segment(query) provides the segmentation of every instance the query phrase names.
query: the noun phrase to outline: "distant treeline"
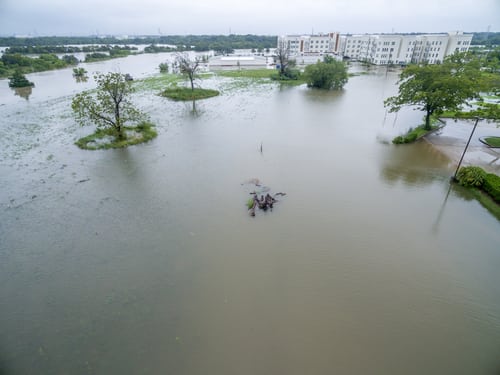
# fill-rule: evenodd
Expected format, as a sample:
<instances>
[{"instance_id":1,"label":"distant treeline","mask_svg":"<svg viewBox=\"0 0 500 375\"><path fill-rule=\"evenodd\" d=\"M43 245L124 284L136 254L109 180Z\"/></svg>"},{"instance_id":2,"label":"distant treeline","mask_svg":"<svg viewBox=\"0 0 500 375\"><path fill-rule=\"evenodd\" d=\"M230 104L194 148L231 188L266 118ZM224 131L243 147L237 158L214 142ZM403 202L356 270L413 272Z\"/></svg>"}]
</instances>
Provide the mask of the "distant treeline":
<instances>
[{"instance_id":1,"label":"distant treeline","mask_svg":"<svg viewBox=\"0 0 500 375\"><path fill-rule=\"evenodd\" d=\"M53 53L60 54L64 54L84 52L86 53L95 52L109 52L113 51L115 53L118 51L125 51L138 50L138 48L136 47L126 45L122 46L98 45L83 46L81 47L74 46L52 45L25 45L21 46L11 46L6 49L4 53L8 53L15 54L13 53L28 54L49 54Z\"/></svg>"},{"instance_id":2,"label":"distant treeline","mask_svg":"<svg viewBox=\"0 0 500 375\"><path fill-rule=\"evenodd\" d=\"M277 44L277 36L247 35L232 35L190 35L182 36L178 35L166 36L150 36L121 39L113 37L97 37L93 36L81 37L61 37L57 36L49 37L18 38L14 37L0 37L0 46L9 47L40 46L51 46L74 45L88 44L111 45L125 45L148 44L154 45L161 44L165 44L177 46L179 50L191 49L197 51L204 51L213 50L222 52L237 49L260 49L275 48ZM60 53L67 53L65 50Z\"/></svg>"},{"instance_id":3,"label":"distant treeline","mask_svg":"<svg viewBox=\"0 0 500 375\"><path fill-rule=\"evenodd\" d=\"M59 58L55 53L40 53L38 57L30 57L23 53L4 53L0 59L0 78L12 76L16 72L24 74L64 68L77 65L80 61L73 55L67 54ZM129 48L115 46L105 49L96 49L104 52L87 52L85 58L85 62L93 62L128 56L132 53Z\"/></svg>"},{"instance_id":4,"label":"distant treeline","mask_svg":"<svg viewBox=\"0 0 500 375\"><path fill-rule=\"evenodd\" d=\"M495 45L497 46L500 45L500 32L477 32L479 33L474 33L473 38L471 42L472 45L486 45L490 46Z\"/></svg>"},{"instance_id":5,"label":"distant treeline","mask_svg":"<svg viewBox=\"0 0 500 375\"><path fill-rule=\"evenodd\" d=\"M61 59L53 54L42 54L36 58L27 57L20 54L3 54L0 60L0 77L12 76L15 72L24 73L22 74L28 73L59 69L78 64L78 60L72 55L64 55Z\"/></svg>"}]
</instances>

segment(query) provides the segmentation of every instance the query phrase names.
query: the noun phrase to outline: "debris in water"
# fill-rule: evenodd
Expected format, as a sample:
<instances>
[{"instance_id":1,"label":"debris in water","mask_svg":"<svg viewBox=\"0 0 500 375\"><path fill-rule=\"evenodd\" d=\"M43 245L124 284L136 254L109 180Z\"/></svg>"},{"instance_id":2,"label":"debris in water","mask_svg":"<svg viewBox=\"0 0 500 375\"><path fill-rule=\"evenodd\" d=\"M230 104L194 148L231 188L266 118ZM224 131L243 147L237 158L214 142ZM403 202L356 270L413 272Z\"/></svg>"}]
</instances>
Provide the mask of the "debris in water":
<instances>
[{"instance_id":1,"label":"debris in water","mask_svg":"<svg viewBox=\"0 0 500 375\"><path fill-rule=\"evenodd\" d=\"M278 196L285 196L287 193L279 192L272 195L269 193L271 189L266 186L262 186L260 180L256 178L251 179L246 183L254 185L258 188L249 193L249 194L254 196L248 199L246 205L250 216L256 216L256 209L258 208L264 211L268 210L272 211L274 205L278 200L275 198Z\"/></svg>"}]
</instances>

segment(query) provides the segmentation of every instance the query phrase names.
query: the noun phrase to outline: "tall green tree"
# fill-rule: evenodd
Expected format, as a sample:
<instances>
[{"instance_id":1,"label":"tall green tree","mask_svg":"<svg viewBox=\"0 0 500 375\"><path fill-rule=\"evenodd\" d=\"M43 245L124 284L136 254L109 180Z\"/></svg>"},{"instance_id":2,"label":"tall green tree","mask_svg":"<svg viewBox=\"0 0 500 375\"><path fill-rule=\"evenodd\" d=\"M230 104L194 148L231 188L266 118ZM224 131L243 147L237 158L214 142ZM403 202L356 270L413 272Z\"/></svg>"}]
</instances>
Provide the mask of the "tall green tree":
<instances>
[{"instance_id":1,"label":"tall green tree","mask_svg":"<svg viewBox=\"0 0 500 375\"><path fill-rule=\"evenodd\" d=\"M384 105L389 108L389 112L397 112L404 106L416 106L415 109L425 111L425 129L431 130L430 118L434 114L439 114L447 110L457 110L471 99L478 97L481 89L480 78L481 74L478 62L463 53L457 53L446 58L442 64L430 65L411 65L405 68L401 74L398 82L399 86L399 91L397 96L390 97L385 100Z\"/></svg>"},{"instance_id":2,"label":"tall green tree","mask_svg":"<svg viewBox=\"0 0 500 375\"><path fill-rule=\"evenodd\" d=\"M91 123L103 128L111 128L115 130L118 137L122 139L127 138L123 126L128 122L138 122L144 120L146 116L132 105L130 101L130 95L133 91L130 81L126 80L124 75L120 73L98 73L93 76L97 84L97 93L95 97L88 92L84 92L76 95L72 102L72 108L75 114L76 119L82 126Z\"/></svg>"},{"instance_id":3,"label":"tall green tree","mask_svg":"<svg viewBox=\"0 0 500 375\"><path fill-rule=\"evenodd\" d=\"M347 68L345 64L332 58L328 58L323 62L319 62L315 64L306 66L304 73L308 87L311 87L323 89L341 89L348 80Z\"/></svg>"}]
</instances>

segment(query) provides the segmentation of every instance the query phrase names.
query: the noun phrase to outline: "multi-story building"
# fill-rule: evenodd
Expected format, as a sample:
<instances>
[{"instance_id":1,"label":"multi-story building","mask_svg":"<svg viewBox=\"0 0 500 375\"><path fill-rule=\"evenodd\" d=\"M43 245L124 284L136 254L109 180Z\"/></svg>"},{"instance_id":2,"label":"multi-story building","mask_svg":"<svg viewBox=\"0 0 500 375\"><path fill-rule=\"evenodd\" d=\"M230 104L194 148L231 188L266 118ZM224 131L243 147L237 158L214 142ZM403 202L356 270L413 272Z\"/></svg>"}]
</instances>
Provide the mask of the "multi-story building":
<instances>
[{"instance_id":1,"label":"multi-story building","mask_svg":"<svg viewBox=\"0 0 500 375\"><path fill-rule=\"evenodd\" d=\"M340 41L340 34L337 32L332 32L327 34L305 35L287 35L278 37L278 46L284 46L289 49L290 56L306 56L315 55L320 56L326 54L340 54L341 50Z\"/></svg>"},{"instance_id":2,"label":"multi-story building","mask_svg":"<svg viewBox=\"0 0 500 375\"><path fill-rule=\"evenodd\" d=\"M464 34L460 31L446 34L411 34L407 35L393 34L380 34L350 35L342 37L342 56L352 59L369 62L378 65L394 64L425 63L433 64L442 62L445 57L457 51L462 52L468 51L472 38L472 34Z\"/></svg>"}]
</instances>

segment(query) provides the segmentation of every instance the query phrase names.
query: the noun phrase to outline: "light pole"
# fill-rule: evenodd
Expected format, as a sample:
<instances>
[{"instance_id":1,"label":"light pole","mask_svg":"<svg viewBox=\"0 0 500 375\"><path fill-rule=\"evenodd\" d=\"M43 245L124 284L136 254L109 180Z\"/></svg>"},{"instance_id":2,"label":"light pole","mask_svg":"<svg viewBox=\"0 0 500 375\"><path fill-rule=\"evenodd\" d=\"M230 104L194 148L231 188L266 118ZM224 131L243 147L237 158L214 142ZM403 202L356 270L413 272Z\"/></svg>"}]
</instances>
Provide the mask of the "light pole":
<instances>
[{"instance_id":1,"label":"light pole","mask_svg":"<svg viewBox=\"0 0 500 375\"><path fill-rule=\"evenodd\" d=\"M474 126L472 130L469 138L462 155L458 164L457 168L453 177L454 182L455 181L457 180L456 177L460 167L463 159L468 147L475 130L480 119L479 117L476 117L476 120Z\"/></svg>"}]
</instances>

